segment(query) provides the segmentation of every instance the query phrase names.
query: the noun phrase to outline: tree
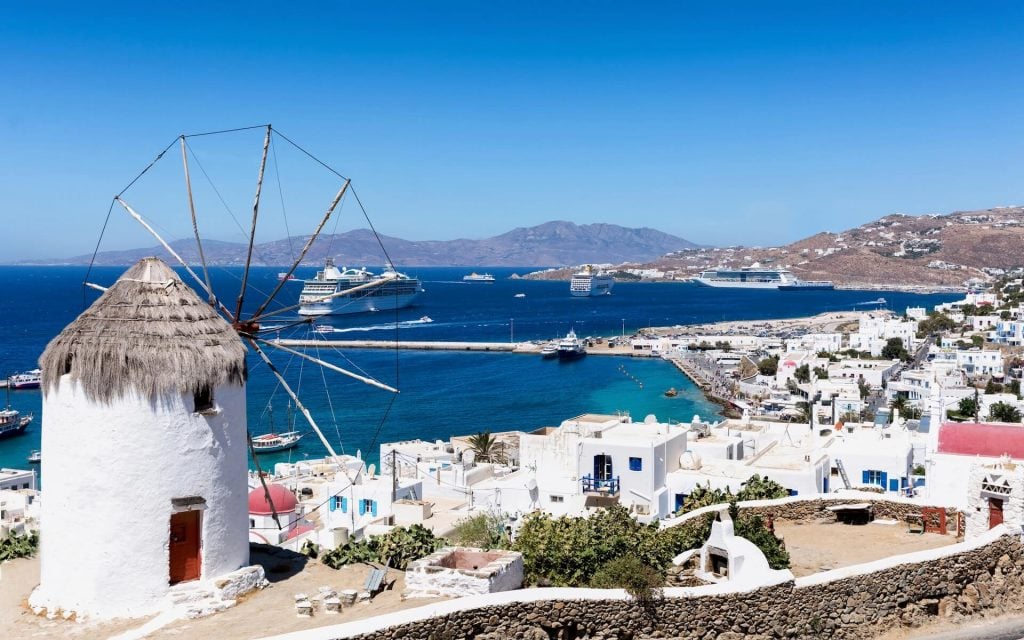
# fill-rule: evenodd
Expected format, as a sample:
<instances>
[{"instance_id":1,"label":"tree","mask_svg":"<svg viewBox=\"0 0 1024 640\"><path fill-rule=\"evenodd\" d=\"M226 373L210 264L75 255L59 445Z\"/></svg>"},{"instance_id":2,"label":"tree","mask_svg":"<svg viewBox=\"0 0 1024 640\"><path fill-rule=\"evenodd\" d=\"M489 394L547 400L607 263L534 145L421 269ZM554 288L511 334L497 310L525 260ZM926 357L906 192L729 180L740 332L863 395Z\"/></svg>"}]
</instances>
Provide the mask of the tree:
<instances>
[{"instance_id":1,"label":"tree","mask_svg":"<svg viewBox=\"0 0 1024 640\"><path fill-rule=\"evenodd\" d=\"M858 386L860 397L863 401L870 393L871 389L871 385L865 379L862 375L858 377Z\"/></svg>"},{"instance_id":2,"label":"tree","mask_svg":"<svg viewBox=\"0 0 1024 640\"><path fill-rule=\"evenodd\" d=\"M907 398L901 395L896 395L890 404L890 408L893 410L893 416L894 418L897 411L903 416L907 408Z\"/></svg>"},{"instance_id":3,"label":"tree","mask_svg":"<svg viewBox=\"0 0 1024 640\"><path fill-rule=\"evenodd\" d=\"M474 453L476 461L483 462L502 462L497 439L488 431L484 431L469 437L468 442L470 446L470 450Z\"/></svg>"},{"instance_id":4,"label":"tree","mask_svg":"<svg viewBox=\"0 0 1024 640\"><path fill-rule=\"evenodd\" d=\"M989 419L997 422L1018 423L1022 420L1021 412L1017 408L1010 404L1002 402L998 402L991 406L990 410Z\"/></svg>"},{"instance_id":5,"label":"tree","mask_svg":"<svg viewBox=\"0 0 1024 640\"><path fill-rule=\"evenodd\" d=\"M817 379L828 379L829 377L828 370L824 367L819 367L814 368L813 372Z\"/></svg>"},{"instance_id":6,"label":"tree","mask_svg":"<svg viewBox=\"0 0 1024 640\"><path fill-rule=\"evenodd\" d=\"M1003 392L1003 385L997 382L993 379L989 379L986 385L984 393L987 394L997 394Z\"/></svg>"},{"instance_id":7,"label":"tree","mask_svg":"<svg viewBox=\"0 0 1024 640\"><path fill-rule=\"evenodd\" d=\"M893 359L906 360L910 357L904 346L902 338L896 337L887 340L886 346L882 348L881 355L882 358L891 360Z\"/></svg>"},{"instance_id":8,"label":"tree","mask_svg":"<svg viewBox=\"0 0 1024 640\"><path fill-rule=\"evenodd\" d=\"M766 376L772 376L776 375L778 366L778 357L768 357L759 361L757 365L759 374Z\"/></svg>"},{"instance_id":9,"label":"tree","mask_svg":"<svg viewBox=\"0 0 1024 640\"><path fill-rule=\"evenodd\" d=\"M810 381L810 368L808 364L803 364L796 368L793 375L796 380L801 383L806 383Z\"/></svg>"},{"instance_id":10,"label":"tree","mask_svg":"<svg viewBox=\"0 0 1024 640\"><path fill-rule=\"evenodd\" d=\"M968 417L973 417L977 416L978 410L978 404L976 399L972 397L964 397L959 402L958 412L961 416Z\"/></svg>"},{"instance_id":11,"label":"tree","mask_svg":"<svg viewBox=\"0 0 1024 640\"><path fill-rule=\"evenodd\" d=\"M590 581L590 587L606 589L615 588L623 588L639 604L645 609L649 609L661 600L663 593L662 588L665 582L665 576L661 571L644 563L634 555L625 555L610 560L603 564L594 574Z\"/></svg>"},{"instance_id":12,"label":"tree","mask_svg":"<svg viewBox=\"0 0 1024 640\"><path fill-rule=\"evenodd\" d=\"M942 313L931 311L925 320L918 322L918 336L923 338L929 334L953 329L957 324L950 317Z\"/></svg>"},{"instance_id":13,"label":"tree","mask_svg":"<svg viewBox=\"0 0 1024 640\"><path fill-rule=\"evenodd\" d=\"M1020 397L1020 380L1016 379L1012 379L1006 389L1006 391Z\"/></svg>"}]
</instances>

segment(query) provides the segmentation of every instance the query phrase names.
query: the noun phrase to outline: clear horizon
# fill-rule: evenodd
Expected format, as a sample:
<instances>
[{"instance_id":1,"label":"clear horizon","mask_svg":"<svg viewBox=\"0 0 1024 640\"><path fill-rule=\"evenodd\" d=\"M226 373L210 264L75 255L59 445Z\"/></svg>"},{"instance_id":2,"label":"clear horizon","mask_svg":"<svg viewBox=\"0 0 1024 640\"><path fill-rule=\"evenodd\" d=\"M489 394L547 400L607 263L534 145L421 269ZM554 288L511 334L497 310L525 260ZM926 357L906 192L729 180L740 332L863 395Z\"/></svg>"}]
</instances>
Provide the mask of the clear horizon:
<instances>
[{"instance_id":1,"label":"clear horizon","mask_svg":"<svg viewBox=\"0 0 1024 640\"><path fill-rule=\"evenodd\" d=\"M6 262L92 253L112 197L178 134L268 122L352 179L379 233L408 240L480 239L553 220L650 227L702 245L783 245L820 231L841 231L891 213L945 213L1021 203L1024 162L1012 151L1024 142L1021 108L1023 57L1018 37L1024 6L1004 1L939 7L924 2L863 2L848 6L796 1L774 4L655 3L627 8L615 3L461 3L287 8L260 2L224 8L189 2L170 7L54 5L9 7L0 28L9 95L0 104ZM289 236L270 204L284 192L293 236L309 232L338 185L305 169L300 157L279 146L281 193L269 172L264 195L268 216L259 240ZM246 225L260 143L259 133L218 148L198 138L193 151L214 176L232 213ZM140 185L130 201L172 237L188 237L180 158L169 153L153 183ZM120 210L114 212L101 251L153 245ZM244 242L242 229L226 220L203 228L208 238ZM360 226L354 203L347 202L339 232Z\"/></svg>"}]
</instances>

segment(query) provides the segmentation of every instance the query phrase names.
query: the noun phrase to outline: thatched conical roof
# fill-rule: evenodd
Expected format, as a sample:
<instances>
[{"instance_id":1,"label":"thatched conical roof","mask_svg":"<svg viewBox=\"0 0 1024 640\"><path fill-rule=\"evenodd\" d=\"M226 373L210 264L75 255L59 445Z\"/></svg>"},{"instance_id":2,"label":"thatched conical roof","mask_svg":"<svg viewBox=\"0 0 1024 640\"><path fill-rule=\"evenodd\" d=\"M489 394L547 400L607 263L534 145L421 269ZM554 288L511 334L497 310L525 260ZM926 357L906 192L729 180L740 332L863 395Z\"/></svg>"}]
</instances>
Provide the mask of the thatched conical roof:
<instances>
[{"instance_id":1,"label":"thatched conical roof","mask_svg":"<svg viewBox=\"0 0 1024 640\"><path fill-rule=\"evenodd\" d=\"M63 374L70 373L73 379L80 381L88 398L108 402L132 389L151 399L170 393L187 393L227 383L242 384L246 377L246 349L235 331L214 309L181 280L175 272L158 258L150 257L141 260L127 271L98 299L50 342L40 359L44 394L53 390Z\"/></svg>"}]
</instances>

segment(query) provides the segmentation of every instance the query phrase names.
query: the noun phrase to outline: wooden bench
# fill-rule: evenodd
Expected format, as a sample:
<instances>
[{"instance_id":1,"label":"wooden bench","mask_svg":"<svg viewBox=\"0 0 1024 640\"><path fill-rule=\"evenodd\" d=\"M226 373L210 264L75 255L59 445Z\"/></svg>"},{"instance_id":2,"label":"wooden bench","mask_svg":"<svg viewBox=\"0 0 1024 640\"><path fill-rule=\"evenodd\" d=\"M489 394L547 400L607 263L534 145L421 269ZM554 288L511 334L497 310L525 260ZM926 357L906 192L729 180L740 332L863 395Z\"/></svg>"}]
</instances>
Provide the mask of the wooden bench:
<instances>
[{"instance_id":1,"label":"wooden bench","mask_svg":"<svg viewBox=\"0 0 1024 640\"><path fill-rule=\"evenodd\" d=\"M364 585L364 590L372 595L371 596L382 590L387 574L387 568L375 568L370 571Z\"/></svg>"}]
</instances>

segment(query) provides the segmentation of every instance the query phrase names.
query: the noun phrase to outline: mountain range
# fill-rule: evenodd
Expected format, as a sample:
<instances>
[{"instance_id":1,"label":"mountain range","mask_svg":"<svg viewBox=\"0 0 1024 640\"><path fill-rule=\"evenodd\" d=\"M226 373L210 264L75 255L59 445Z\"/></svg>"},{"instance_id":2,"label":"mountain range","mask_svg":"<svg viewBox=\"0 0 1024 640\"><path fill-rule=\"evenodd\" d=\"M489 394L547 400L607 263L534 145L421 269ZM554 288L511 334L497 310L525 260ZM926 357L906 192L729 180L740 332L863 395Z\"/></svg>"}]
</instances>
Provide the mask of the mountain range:
<instances>
[{"instance_id":1,"label":"mountain range","mask_svg":"<svg viewBox=\"0 0 1024 640\"><path fill-rule=\"evenodd\" d=\"M564 221L553 221L531 227L518 228L497 236L478 240L412 241L381 235L379 244L371 230L359 229L339 234L319 236L302 263L306 265L323 264L325 257L335 257L340 264L357 265L379 265L385 263L381 243L396 266L540 266L651 261L670 252L699 246L690 241L649 228L629 228L611 224L576 224ZM259 265L289 265L310 236L300 236L254 245L253 263ZM241 265L245 263L246 244L204 239L203 248L208 265ZM160 246L135 249L99 252L94 262L98 265L127 265L151 254L173 260ZM199 262L194 240L183 240L169 243L187 262L195 264ZM25 264L88 264L93 255L87 254L69 258L34 261Z\"/></svg>"}]
</instances>

